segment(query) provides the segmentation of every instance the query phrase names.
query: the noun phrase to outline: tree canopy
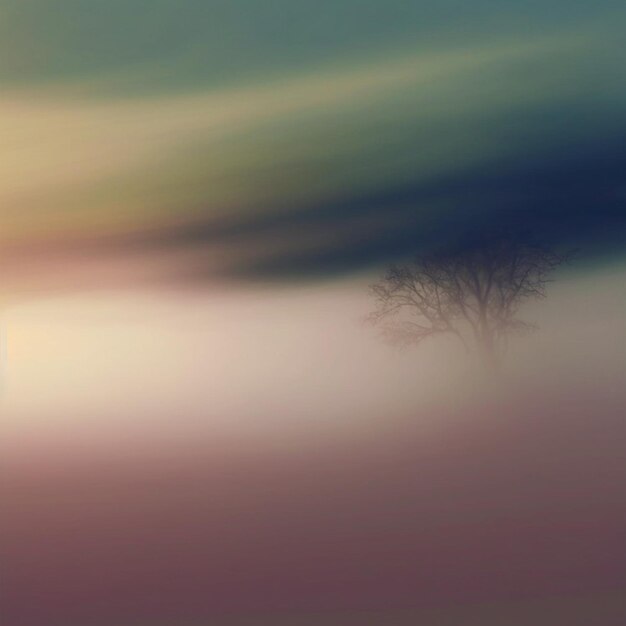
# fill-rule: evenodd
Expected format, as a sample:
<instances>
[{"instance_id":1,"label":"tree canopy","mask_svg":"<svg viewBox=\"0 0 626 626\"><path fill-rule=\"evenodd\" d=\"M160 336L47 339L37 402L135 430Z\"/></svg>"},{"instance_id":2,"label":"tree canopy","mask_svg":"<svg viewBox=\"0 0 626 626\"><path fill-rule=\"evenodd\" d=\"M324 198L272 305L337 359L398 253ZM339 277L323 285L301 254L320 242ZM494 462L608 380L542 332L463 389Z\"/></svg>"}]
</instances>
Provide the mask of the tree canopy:
<instances>
[{"instance_id":1,"label":"tree canopy","mask_svg":"<svg viewBox=\"0 0 626 626\"><path fill-rule=\"evenodd\" d=\"M408 262L390 266L382 280L370 288L376 302L376 308L368 317L369 322L382 327L385 338L392 343L403 345L417 344L428 338L444 334L456 336L468 349L477 348L490 363L495 364L506 348L510 335L530 331L534 326L517 317L521 304L528 299L545 297L550 274L568 258L568 254L558 253L530 240L511 236L483 237L445 249L414 257Z\"/></svg>"}]
</instances>

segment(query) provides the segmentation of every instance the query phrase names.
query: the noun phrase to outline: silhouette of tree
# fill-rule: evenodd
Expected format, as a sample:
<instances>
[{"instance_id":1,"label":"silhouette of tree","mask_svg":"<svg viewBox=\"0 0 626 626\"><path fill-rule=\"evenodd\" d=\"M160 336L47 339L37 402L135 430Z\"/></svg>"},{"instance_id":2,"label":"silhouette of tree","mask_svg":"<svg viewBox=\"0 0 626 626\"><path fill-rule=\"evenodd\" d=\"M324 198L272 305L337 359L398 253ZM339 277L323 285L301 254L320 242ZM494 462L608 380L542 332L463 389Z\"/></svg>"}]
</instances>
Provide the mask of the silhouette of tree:
<instances>
[{"instance_id":1,"label":"silhouette of tree","mask_svg":"<svg viewBox=\"0 0 626 626\"><path fill-rule=\"evenodd\" d=\"M545 297L549 274L567 260L570 255L558 253L538 244L513 236L491 236L478 239L452 248L414 257L410 262L389 267L382 281L370 287L378 306L367 318L369 322L382 327L384 338L395 345L417 344L430 337L449 335L457 337L468 350L477 349L491 367L497 366L512 334L519 334L533 330L534 326L519 319L517 315L521 304L528 299Z\"/></svg>"}]
</instances>

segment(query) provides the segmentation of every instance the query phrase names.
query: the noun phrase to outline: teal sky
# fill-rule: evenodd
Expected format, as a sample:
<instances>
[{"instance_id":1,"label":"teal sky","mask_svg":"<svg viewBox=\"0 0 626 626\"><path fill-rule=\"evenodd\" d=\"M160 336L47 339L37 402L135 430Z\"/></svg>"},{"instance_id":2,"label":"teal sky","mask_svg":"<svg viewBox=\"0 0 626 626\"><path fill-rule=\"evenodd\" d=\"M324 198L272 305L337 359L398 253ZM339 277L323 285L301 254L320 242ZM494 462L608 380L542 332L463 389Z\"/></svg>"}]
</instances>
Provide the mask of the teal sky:
<instances>
[{"instance_id":1,"label":"teal sky","mask_svg":"<svg viewBox=\"0 0 626 626\"><path fill-rule=\"evenodd\" d=\"M626 90L622 78L626 48L621 37L626 13L618 2L440 1L223 0L0 0L0 133L0 204L3 218L0 242L87 239L157 231L159 239L185 240L175 229L199 222L206 226L249 222L289 215L298 218L252 241L236 239L234 246L266 250L310 249L313 253L372 242L371 249L354 251L352 265L403 251L397 234L423 228L420 219L494 212L496 196L520 196L511 186L539 171L558 170L570 154L586 155L591 163L609 159L611 172L618 167L612 146L626 129ZM466 195L426 192L436 183L448 190L466 186ZM527 201L530 206L545 206L553 190ZM297 219L312 214L304 239ZM507 191L492 191L495 178Z\"/></svg>"},{"instance_id":2,"label":"teal sky","mask_svg":"<svg viewBox=\"0 0 626 626\"><path fill-rule=\"evenodd\" d=\"M539 1L491 1L439 0L435 2L396 0L271 0L263 3L256 0L60 0L4 0L0 5L0 77L5 84L24 86L105 76L119 78L119 91L143 89L170 90L237 82L342 61L355 61L361 54L370 57L409 48L436 48L465 45L487 37L535 36L550 34L604 18L619 6L619 2L586 2L575 0L547 3Z\"/></svg>"}]
</instances>

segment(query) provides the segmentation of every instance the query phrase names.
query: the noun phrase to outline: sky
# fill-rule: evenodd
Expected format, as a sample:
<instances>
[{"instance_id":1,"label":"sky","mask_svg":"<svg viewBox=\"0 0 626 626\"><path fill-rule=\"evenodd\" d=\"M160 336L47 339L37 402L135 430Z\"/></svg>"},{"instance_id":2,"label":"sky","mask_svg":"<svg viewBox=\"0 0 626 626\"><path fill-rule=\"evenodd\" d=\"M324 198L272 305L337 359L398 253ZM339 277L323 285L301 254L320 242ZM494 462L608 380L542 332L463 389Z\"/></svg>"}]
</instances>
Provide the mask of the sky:
<instances>
[{"instance_id":1,"label":"sky","mask_svg":"<svg viewBox=\"0 0 626 626\"><path fill-rule=\"evenodd\" d=\"M625 15L618 3L556 3L474 3L366 2L316 3L193 2L148 2L4 2L1 9L2 165L3 246L11 258L34 248L39 255L87 249L89 255L145 253L172 256L172 272L194 282L215 274L286 278L358 271L464 230L511 222L543 230L545 238L581 245L592 253L622 244L624 89L620 80L625 51L621 33Z\"/></svg>"},{"instance_id":2,"label":"sky","mask_svg":"<svg viewBox=\"0 0 626 626\"><path fill-rule=\"evenodd\" d=\"M4 625L9 626L192 626L407 624L621 624L626 563L621 555L626 521L622 495L626 474L623 456L626 358L626 161L625 8L617 1L451 0L0 0L0 448ZM367 289L391 263L501 230L538 241L573 258L552 277L546 298L528 303L520 313L539 330L512 343L505 370L494 380L451 343L434 341L401 353L389 348L362 321L373 305Z\"/></svg>"}]
</instances>

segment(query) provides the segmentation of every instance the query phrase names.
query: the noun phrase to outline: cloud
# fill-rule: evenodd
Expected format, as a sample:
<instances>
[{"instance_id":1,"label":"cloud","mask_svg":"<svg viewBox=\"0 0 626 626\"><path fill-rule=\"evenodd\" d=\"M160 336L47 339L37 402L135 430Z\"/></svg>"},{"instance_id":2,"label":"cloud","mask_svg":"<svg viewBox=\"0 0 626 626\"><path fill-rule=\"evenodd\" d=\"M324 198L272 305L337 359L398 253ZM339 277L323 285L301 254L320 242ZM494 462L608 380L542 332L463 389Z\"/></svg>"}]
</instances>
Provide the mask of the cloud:
<instances>
[{"instance_id":1,"label":"cloud","mask_svg":"<svg viewBox=\"0 0 626 626\"><path fill-rule=\"evenodd\" d=\"M622 48L613 42L601 58L604 74L597 75L598 45L596 34L494 44L430 53L413 53L360 66L344 66L268 83L180 95L90 98L80 83L35 92L13 91L0 103L0 165L3 175L0 197L4 209L3 236L6 242L57 242L71 253L72 244L98 250L188 251L194 259L187 271L191 277L225 271L241 276L326 274L383 262L428 241L430 245L472 226L527 216L529 226L548 229L552 238L568 230L565 217L573 210L581 234L593 221L614 227L619 221L622 158L614 142L624 134L624 91L614 87ZM208 249L223 250L230 269L215 263Z\"/></svg>"}]
</instances>

